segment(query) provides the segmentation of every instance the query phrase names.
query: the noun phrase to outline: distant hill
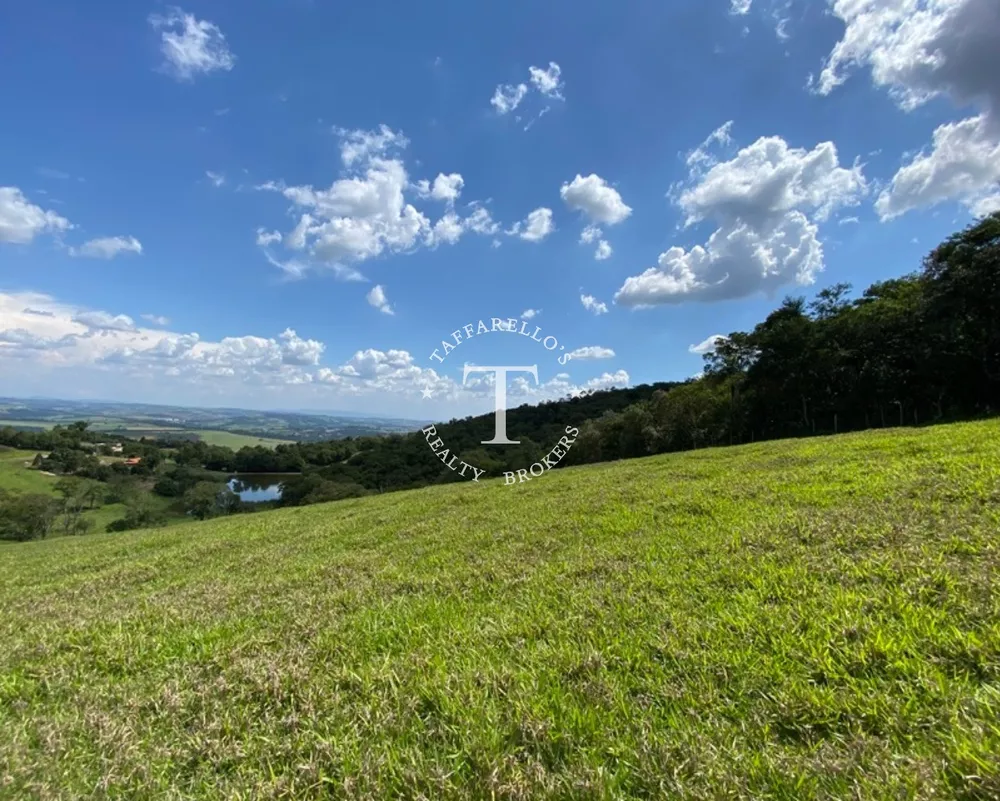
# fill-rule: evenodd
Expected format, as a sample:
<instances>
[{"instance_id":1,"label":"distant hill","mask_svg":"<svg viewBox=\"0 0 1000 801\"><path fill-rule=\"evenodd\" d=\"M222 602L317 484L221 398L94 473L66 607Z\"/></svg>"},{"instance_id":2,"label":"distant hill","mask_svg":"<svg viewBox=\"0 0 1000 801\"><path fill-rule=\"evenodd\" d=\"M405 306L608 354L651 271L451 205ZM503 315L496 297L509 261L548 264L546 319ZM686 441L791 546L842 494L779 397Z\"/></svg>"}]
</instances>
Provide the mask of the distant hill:
<instances>
[{"instance_id":1,"label":"distant hill","mask_svg":"<svg viewBox=\"0 0 1000 801\"><path fill-rule=\"evenodd\" d=\"M567 427L580 427L590 420L598 420L607 414L617 413L636 403L650 399L657 391L670 391L677 383L662 382L623 389L602 390L593 394L544 402L536 405L525 404L507 411L507 429L509 437L520 444L507 446L483 445L483 441L494 438L495 414L477 415L435 424L436 437L440 437L450 452L491 475L504 471L529 467L552 449L566 433ZM376 438L362 438L351 443L349 452L343 452L344 443L308 443L296 449L309 466L321 465L317 472L324 480L381 492L466 480L459 473L444 468L428 446L428 437L419 431L405 434L396 433ZM267 463L262 460L260 471L266 472ZM290 489L285 500L293 495Z\"/></svg>"},{"instance_id":2,"label":"distant hill","mask_svg":"<svg viewBox=\"0 0 1000 801\"><path fill-rule=\"evenodd\" d=\"M289 441L319 441L347 437L372 436L416 430L421 424L415 421L390 418L347 415L339 417L314 413L257 411L241 409L207 408L81 400L0 398L0 427L7 425L23 429L34 429L81 420L89 421L94 429L127 436L156 436L165 432L195 432L212 431L244 436Z\"/></svg>"}]
</instances>

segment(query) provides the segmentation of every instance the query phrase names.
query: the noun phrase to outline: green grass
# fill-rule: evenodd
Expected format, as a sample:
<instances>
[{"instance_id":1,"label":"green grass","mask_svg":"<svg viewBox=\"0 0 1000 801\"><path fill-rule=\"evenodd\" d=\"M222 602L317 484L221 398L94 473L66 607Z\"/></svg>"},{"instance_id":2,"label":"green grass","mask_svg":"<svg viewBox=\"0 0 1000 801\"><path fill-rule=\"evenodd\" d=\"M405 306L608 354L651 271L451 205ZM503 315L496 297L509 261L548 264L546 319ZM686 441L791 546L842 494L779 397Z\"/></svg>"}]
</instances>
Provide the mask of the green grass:
<instances>
[{"instance_id":1,"label":"green grass","mask_svg":"<svg viewBox=\"0 0 1000 801\"><path fill-rule=\"evenodd\" d=\"M462 484L142 532L24 544L0 550L0 793L6 798L677 798L696 799L997 798L1000 794L1000 424L989 422L710 450L557 472L522 487Z\"/></svg>"},{"instance_id":2,"label":"green grass","mask_svg":"<svg viewBox=\"0 0 1000 801\"><path fill-rule=\"evenodd\" d=\"M211 445L216 445L228 447L237 450L243 447L263 446L269 448L273 448L281 444L288 444L292 440L285 440L237 434L225 431L201 430L186 429L187 432L197 434L202 440Z\"/></svg>"},{"instance_id":3,"label":"green grass","mask_svg":"<svg viewBox=\"0 0 1000 801\"><path fill-rule=\"evenodd\" d=\"M27 467L39 452L9 449L0 447L0 488L15 493L24 493L55 494L54 485L58 479Z\"/></svg>"},{"instance_id":4,"label":"green grass","mask_svg":"<svg viewBox=\"0 0 1000 801\"><path fill-rule=\"evenodd\" d=\"M126 514L126 506L122 503L115 503L105 505L92 510L88 510L83 513L84 517L92 522L94 532L105 532L108 524L120 519ZM154 508L158 509L162 517L162 526L170 526L189 522L189 517L173 508L173 503L170 499L149 493L149 501Z\"/></svg>"}]
</instances>

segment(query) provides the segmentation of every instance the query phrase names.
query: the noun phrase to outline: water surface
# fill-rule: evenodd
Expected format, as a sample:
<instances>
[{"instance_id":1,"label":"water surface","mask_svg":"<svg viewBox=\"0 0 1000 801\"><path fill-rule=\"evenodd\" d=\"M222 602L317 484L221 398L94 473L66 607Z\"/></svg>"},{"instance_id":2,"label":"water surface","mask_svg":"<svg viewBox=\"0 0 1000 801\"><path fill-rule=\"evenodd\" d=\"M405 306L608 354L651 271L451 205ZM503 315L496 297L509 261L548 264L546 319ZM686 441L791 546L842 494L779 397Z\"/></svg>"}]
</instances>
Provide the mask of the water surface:
<instances>
[{"instance_id":1,"label":"water surface","mask_svg":"<svg viewBox=\"0 0 1000 801\"><path fill-rule=\"evenodd\" d=\"M281 482L288 479L287 475L273 474L235 474L228 483L229 488L240 497L241 501L252 503L280 500L282 492Z\"/></svg>"}]
</instances>

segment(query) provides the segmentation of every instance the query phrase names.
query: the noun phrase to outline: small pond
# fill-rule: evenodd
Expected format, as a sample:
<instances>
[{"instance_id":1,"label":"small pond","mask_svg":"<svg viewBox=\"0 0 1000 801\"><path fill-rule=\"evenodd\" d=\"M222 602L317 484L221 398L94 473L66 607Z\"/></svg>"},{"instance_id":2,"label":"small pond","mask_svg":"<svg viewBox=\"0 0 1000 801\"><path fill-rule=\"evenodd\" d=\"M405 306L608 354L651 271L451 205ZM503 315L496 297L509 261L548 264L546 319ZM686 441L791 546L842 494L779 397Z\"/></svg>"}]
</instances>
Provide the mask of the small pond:
<instances>
[{"instance_id":1,"label":"small pond","mask_svg":"<svg viewBox=\"0 0 1000 801\"><path fill-rule=\"evenodd\" d=\"M282 494L281 483L289 478L289 475L275 474L237 474L232 476L228 483L229 488L240 497L241 501L249 503L254 503L279 500Z\"/></svg>"}]
</instances>

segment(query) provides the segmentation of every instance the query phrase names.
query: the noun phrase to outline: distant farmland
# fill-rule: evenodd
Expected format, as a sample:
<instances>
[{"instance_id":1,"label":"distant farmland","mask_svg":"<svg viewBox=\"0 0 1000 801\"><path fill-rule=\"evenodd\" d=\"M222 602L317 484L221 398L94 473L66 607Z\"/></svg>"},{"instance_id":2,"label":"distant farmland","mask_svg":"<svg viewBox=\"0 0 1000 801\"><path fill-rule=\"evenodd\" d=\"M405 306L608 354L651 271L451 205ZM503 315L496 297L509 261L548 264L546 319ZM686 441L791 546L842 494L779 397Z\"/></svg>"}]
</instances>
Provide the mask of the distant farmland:
<instances>
[{"instance_id":1,"label":"distant farmland","mask_svg":"<svg viewBox=\"0 0 1000 801\"><path fill-rule=\"evenodd\" d=\"M124 423L106 420L98 420L90 423L90 429L96 432L106 432L109 439L113 439L116 435L133 439L149 438L182 437L201 440L209 444L224 446L237 450L243 447L263 446L269 448L295 441L291 438L285 439L249 435L220 430L192 429L176 426L156 426L144 425L134 422ZM17 429L32 430L51 430L57 423L49 421L31 420L0 419L0 426L10 426ZM68 425L73 420L67 420L61 425Z\"/></svg>"},{"instance_id":2,"label":"distant farmland","mask_svg":"<svg viewBox=\"0 0 1000 801\"><path fill-rule=\"evenodd\" d=\"M109 438L113 438L115 434L133 439L149 438L153 439L174 438L179 438L204 441L208 444L228 447L237 450L243 447L263 446L269 448L273 448L281 444L287 444L294 441L290 439L281 439L242 434L225 431L176 428L144 428L136 426L123 428L117 428L108 431Z\"/></svg>"},{"instance_id":3,"label":"distant farmland","mask_svg":"<svg viewBox=\"0 0 1000 801\"><path fill-rule=\"evenodd\" d=\"M22 420L2 418L0 421L0 427L5 426L9 426L21 430L48 430L54 427L56 423L48 421L36 420Z\"/></svg>"},{"instance_id":4,"label":"distant farmland","mask_svg":"<svg viewBox=\"0 0 1000 801\"><path fill-rule=\"evenodd\" d=\"M283 442L319 442L352 437L369 437L419 430L421 423L412 420L332 414L187 407L93 401L76 401L52 399L21 399L0 397L0 428L10 426L28 431L47 430L58 424L66 426L78 421L87 421L93 431L107 435L134 438L172 436L199 437L205 441L234 447L253 446L273 447Z\"/></svg>"},{"instance_id":5,"label":"distant farmland","mask_svg":"<svg viewBox=\"0 0 1000 801\"><path fill-rule=\"evenodd\" d=\"M187 433L196 434L202 440L209 444L223 446L237 450L243 447L261 446L271 448L281 444L286 444L293 440L285 440L238 434L224 431L196 430Z\"/></svg>"}]
</instances>

